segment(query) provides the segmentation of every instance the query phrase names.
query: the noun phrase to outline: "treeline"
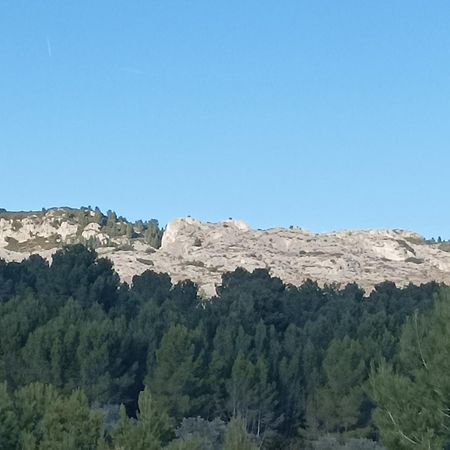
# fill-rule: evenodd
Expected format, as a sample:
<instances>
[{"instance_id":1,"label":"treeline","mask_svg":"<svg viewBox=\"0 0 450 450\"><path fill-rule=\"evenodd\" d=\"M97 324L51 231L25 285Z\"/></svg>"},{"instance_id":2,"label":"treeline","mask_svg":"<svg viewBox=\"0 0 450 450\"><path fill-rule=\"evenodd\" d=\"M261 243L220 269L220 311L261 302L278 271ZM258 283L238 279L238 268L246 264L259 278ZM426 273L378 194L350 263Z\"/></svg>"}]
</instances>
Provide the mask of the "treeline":
<instances>
[{"instance_id":1,"label":"treeline","mask_svg":"<svg viewBox=\"0 0 450 450\"><path fill-rule=\"evenodd\" d=\"M92 222L100 225L102 231L112 238L116 237L125 236L129 239L142 238L144 242L155 248L160 248L163 233L163 229L160 228L158 220L154 219L147 221L138 220L134 222L130 222L124 216L119 216L113 211L109 209L105 215L97 206L93 209L90 207L82 207L78 210L71 210L69 213L69 218L76 219L79 225L79 232L81 233L85 226ZM91 241L86 243L89 247L94 248L102 244L91 238Z\"/></svg>"},{"instance_id":2,"label":"treeline","mask_svg":"<svg viewBox=\"0 0 450 450\"><path fill-rule=\"evenodd\" d=\"M260 268L251 273L241 269L225 274L215 299L200 299L196 285L188 280L173 285L168 275L149 271L134 277L131 286L121 283L109 260L97 257L96 252L78 244L56 252L51 265L37 255L17 264L0 261L0 395L0 448L5 449L227 449L381 449L380 437L388 449L445 448L450 388L447 320L450 316L444 294L435 302L442 289L436 282L400 289L388 282L378 285L368 297L353 283L340 290L308 281L298 287L287 285Z\"/></svg>"},{"instance_id":3,"label":"treeline","mask_svg":"<svg viewBox=\"0 0 450 450\"><path fill-rule=\"evenodd\" d=\"M65 207L61 208L42 209L41 211L19 212L8 211L0 207L0 219L4 219L8 221L12 221L12 226L15 231L19 230L23 225L22 220L28 217L44 217L47 213L57 212L52 219L52 225L56 227L60 226L65 222L72 224L76 223L78 227L75 238L66 238L65 244L82 244L94 249L102 246L109 245L115 246L117 243L117 238L125 237L128 239L138 239L155 248L159 248L162 240L163 230L156 219L131 221L122 216L118 216L115 211L109 210L105 214L97 207L93 208L90 206L77 209ZM88 224L95 224L99 226L99 230L109 238L108 242L104 242L105 236L100 240L94 236L87 239L83 238L82 234L85 228ZM17 245L19 243L9 236L8 241L15 241ZM54 244L58 244L58 241L53 241Z\"/></svg>"}]
</instances>

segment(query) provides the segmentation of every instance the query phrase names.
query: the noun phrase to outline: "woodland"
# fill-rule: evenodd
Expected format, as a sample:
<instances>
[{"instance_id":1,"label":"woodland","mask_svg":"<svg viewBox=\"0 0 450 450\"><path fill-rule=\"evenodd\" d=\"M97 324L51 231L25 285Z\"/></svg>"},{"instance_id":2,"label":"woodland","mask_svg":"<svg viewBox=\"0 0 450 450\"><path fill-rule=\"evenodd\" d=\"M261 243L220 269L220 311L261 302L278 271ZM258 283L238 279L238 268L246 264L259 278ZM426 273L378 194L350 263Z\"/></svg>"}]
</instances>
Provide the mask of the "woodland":
<instances>
[{"instance_id":1,"label":"woodland","mask_svg":"<svg viewBox=\"0 0 450 450\"><path fill-rule=\"evenodd\" d=\"M80 244L64 247L53 256L52 265L36 254L20 263L0 261L0 449L49 450L104 450L187 449L197 450L306 449L317 450L450 449L450 295L448 288L435 282L399 288L387 281L367 294L355 284L321 287L310 279L299 286L287 285L263 268L250 273L242 268L225 274L214 298L202 298L193 282L185 281L173 284L169 275L147 271L133 278L131 285L121 282L109 259L99 258L95 251Z\"/></svg>"}]
</instances>

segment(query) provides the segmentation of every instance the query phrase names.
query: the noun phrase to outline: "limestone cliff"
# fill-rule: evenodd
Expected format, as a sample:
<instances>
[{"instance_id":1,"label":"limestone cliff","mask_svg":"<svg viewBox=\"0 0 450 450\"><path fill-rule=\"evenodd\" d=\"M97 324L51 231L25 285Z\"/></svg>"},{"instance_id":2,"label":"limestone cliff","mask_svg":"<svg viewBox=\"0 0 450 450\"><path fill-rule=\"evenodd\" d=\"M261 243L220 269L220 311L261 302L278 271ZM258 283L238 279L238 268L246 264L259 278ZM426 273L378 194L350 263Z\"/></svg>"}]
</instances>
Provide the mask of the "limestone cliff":
<instances>
[{"instance_id":1,"label":"limestone cliff","mask_svg":"<svg viewBox=\"0 0 450 450\"><path fill-rule=\"evenodd\" d=\"M129 283L133 276L147 269L169 273L174 281L189 279L197 282L206 295L212 295L220 281L222 273L243 267L250 271L256 268L268 268L272 274L289 283L299 284L308 277L321 283L344 285L354 281L368 291L376 284L386 280L393 281L399 285L411 283L417 284L433 280L450 283L450 245L446 243L430 243L416 233L399 230L379 230L341 231L319 234L310 232L300 228L259 230L252 230L244 222L232 220L216 223L205 223L189 218L176 219L168 224L163 234L160 247L149 244L149 240L145 238L145 228L138 224L130 224L119 219L112 225L105 225L105 216L100 220L94 219L95 211L57 208L43 212L25 213L0 213L0 258L8 260L20 260L36 252L50 259L53 252L66 243L84 242L94 246L100 255L110 258L122 279Z\"/></svg>"}]
</instances>

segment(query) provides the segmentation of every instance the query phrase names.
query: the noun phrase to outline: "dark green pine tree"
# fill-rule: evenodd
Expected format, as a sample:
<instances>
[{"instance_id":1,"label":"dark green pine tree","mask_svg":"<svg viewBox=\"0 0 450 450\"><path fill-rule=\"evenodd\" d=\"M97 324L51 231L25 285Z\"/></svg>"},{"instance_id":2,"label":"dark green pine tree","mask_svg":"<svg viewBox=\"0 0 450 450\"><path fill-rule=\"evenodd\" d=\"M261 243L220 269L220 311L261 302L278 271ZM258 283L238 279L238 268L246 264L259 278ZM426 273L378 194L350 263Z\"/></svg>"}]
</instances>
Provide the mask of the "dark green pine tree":
<instances>
[{"instance_id":1,"label":"dark green pine tree","mask_svg":"<svg viewBox=\"0 0 450 450\"><path fill-rule=\"evenodd\" d=\"M249 428L259 441L263 441L282 423L283 419L282 414L277 417L277 405L278 403L275 383L269 381L269 372L268 365L264 357L259 356L254 366L255 372L254 384L252 388L253 399L249 423Z\"/></svg>"},{"instance_id":2,"label":"dark green pine tree","mask_svg":"<svg viewBox=\"0 0 450 450\"><path fill-rule=\"evenodd\" d=\"M199 413L204 403L203 381L204 375L203 354L199 349L197 332L188 330L184 325L172 325L162 338L160 346L156 353L155 367L149 367L149 374L146 383L155 394L156 401L178 422L184 417L193 416Z\"/></svg>"},{"instance_id":3,"label":"dark green pine tree","mask_svg":"<svg viewBox=\"0 0 450 450\"><path fill-rule=\"evenodd\" d=\"M66 398L59 396L56 401L52 402L48 408L42 420L42 426L44 438L39 448L56 450L64 448L66 450L90 450L96 448L102 440L102 417L99 411L92 411L89 405L87 398L81 390L75 390L70 396Z\"/></svg>"},{"instance_id":4,"label":"dark green pine tree","mask_svg":"<svg viewBox=\"0 0 450 450\"><path fill-rule=\"evenodd\" d=\"M228 400L227 405L228 414L233 417L238 416L238 415L246 419L249 417L254 399L252 390L255 385L255 367L249 359L243 352L239 352L234 362L231 373L230 379L226 381L227 397Z\"/></svg>"},{"instance_id":5,"label":"dark green pine tree","mask_svg":"<svg viewBox=\"0 0 450 450\"><path fill-rule=\"evenodd\" d=\"M61 310L60 314L31 333L22 351L23 364L22 379L23 384L33 382L38 380L43 383L48 383L60 388L65 388L68 392L77 386L79 382L79 371L76 356L81 326L84 316L81 306L73 300L69 300Z\"/></svg>"},{"instance_id":6,"label":"dark green pine tree","mask_svg":"<svg viewBox=\"0 0 450 450\"><path fill-rule=\"evenodd\" d=\"M22 358L21 351L26 343L29 336L38 326L44 323L48 320L47 307L33 295L29 293L24 298L20 297L13 298L6 303L0 304L0 338L0 380L5 380L11 388L15 388L23 381L24 363Z\"/></svg>"},{"instance_id":7,"label":"dark green pine tree","mask_svg":"<svg viewBox=\"0 0 450 450\"><path fill-rule=\"evenodd\" d=\"M18 418L15 410L13 401L8 392L6 383L1 383L0 386L0 450L12 450L16 449L20 431Z\"/></svg>"},{"instance_id":8,"label":"dark green pine tree","mask_svg":"<svg viewBox=\"0 0 450 450\"><path fill-rule=\"evenodd\" d=\"M432 310L421 315L414 314L403 328L396 366L385 362L371 372L370 381L372 397L376 405L373 417L382 439L388 449L407 450L414 448L438 450L447 447L450 443L450 364L450 290L446 288L441 290Z\"/></svg>"},{"instance_id":9,"label":"dark green pine tree","mask_svg":"<svg viewBox=\"0 0 450 450\"><path fill-rule=\"evenodd\" d=\"M16 402L19 416L20 433L19 434L20 448L24 450L44 449L53 450L61 449L74 450L87 450L96 449L102 441L102 418L100 413L91 410L86 397L80 390L75 390L67 397L62 397L52 386L34 383L21 388L16 395Z\"/></svg>"},{"instance_id":10,"label":"dark green pine tree","mask_svg":"<svg viewBox=\"0 0 450 450\"><path fill-rule=\"evenodd\" d=\"M123 317L115 320L104 318L100 320L94 320L83 322L80 326L80 331L76 354L78 377L78 383L83 389L90 400L101 404L112 403L118 404L127 400L127 394L132 386L136 383L137 362L130 358L133 352L134 342Z\"/></svg>"},{"instance_id":11,"label":"dark green pine tree","mask_svg":"<svg viewBox=\"0 0 450 450\"><path fill-rule=\"evenodd\" d=\"M294 434L300 425L301 420L305 409L305 391L302 359L303 351L303 342L301 330L291 323L285 331L282 345L283 347L283 356L279 363L278 370L279 392L279 400L284 419L283 428L289 436Z\"/></svg>"},{"instance_id":12,"label":"dark green pine tree","mask_svg":"<svg viewBox=\"0 0 450 450\"><path fill-rule=\"evenodd\" d=\"M116 231L115 229L117 221L117 216L115 212L110 210L107 211L106 227L109 233L114 236Z\"/></svg>"},{"instance_id":13,"label":"dark green pine tree","mask_svg":"<svg viewBox=\"0 0 450 450\"><path fill-rule=\"evenodd\" d=\"M156 402L148 388L140 393L138 403L138 410L136 419L127 417L123 404L120 410L120 418L115 427L112 434L113 441L115 448L120 448L124 450L160 450L170 435L171 431L171 427L169 417Z\"/></svg>"},{"instance_id":14,"label":"dark green pine tree","mask_svg":"<svg viewBox=\"0 0 450 450\"><path fill-rule=\"evenodd\" d=\"M318 417L327 432L346 432L359 422L361 406L365 398L363 386L367 376L367 372L363 350L360 343L346 336L343 340L333 339L326 353L323 365L326 376L326 384L318 391L319 404Z\"/></svg>"}]
</instances>

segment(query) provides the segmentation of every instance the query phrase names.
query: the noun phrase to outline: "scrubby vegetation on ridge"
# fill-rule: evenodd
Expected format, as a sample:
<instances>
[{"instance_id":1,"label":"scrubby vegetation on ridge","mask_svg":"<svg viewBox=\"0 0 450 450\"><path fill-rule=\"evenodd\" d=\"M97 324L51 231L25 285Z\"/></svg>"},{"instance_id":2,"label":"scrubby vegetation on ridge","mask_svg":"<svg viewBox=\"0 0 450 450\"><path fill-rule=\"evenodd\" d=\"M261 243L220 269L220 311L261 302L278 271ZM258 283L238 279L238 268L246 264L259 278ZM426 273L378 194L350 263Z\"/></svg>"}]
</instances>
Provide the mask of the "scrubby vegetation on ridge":
<instances>
[{"instance_id":1,"label":"scrubby vegetation on ridge","mask_svg":"<svg viewBox=\"0 0 450 450\"><path fill-rule=\"evenodd\" d=\"M77 225L76 235L71 240L75 243L82 243L90 247L95 248L107 244L98 241L94 236L90 239L85 239L82 235L87 225L92 224L98 225L98 231L110 238L126 237L129 239L139 239L155 248L159 248L161 244L161 240L163 232L155 218L147 221L139 220L132 222L110 210L105 214L97 207L93 208L89 206L78 208L68 208L68 207L44 209L37 211L26 212L22 211L14 212L0 209L0 219L12 221L12 229L17 232L23 225L23 219L41 221L48 219L51 225L58 229L64 222ZM11 243L11 250L16 251L26 251L26 249ZM49 248L54 248L59 242L45 242ZM31 240L26 245L31 246L37 243Z\"/></svg>"},{"instance_id":2,"label":"scrubby vegetation on ridge","mask_svg":"<svg viewBox=\"0 0 450 450\"><path fill-rule=\"evenodd\" d=\"M262 268L250 273L242 269L224 275L215 299L199 299L196 285L188 280L173 285L169 276L148 271L134 277L131 286L121 283L110 262L82 245L64 247L54 255L52 265L37 255L17 264L0 261L0 383L0 448L13 449L240 449L378 449L443 448L450 440L447 409L450 404L447 345L450 334L450 302L446 288L434 283L400 288L389 282L378 285L368 297L353 283L340 290L308 281L298 287L285 284Z\"/></svg>"}]
</instances>

